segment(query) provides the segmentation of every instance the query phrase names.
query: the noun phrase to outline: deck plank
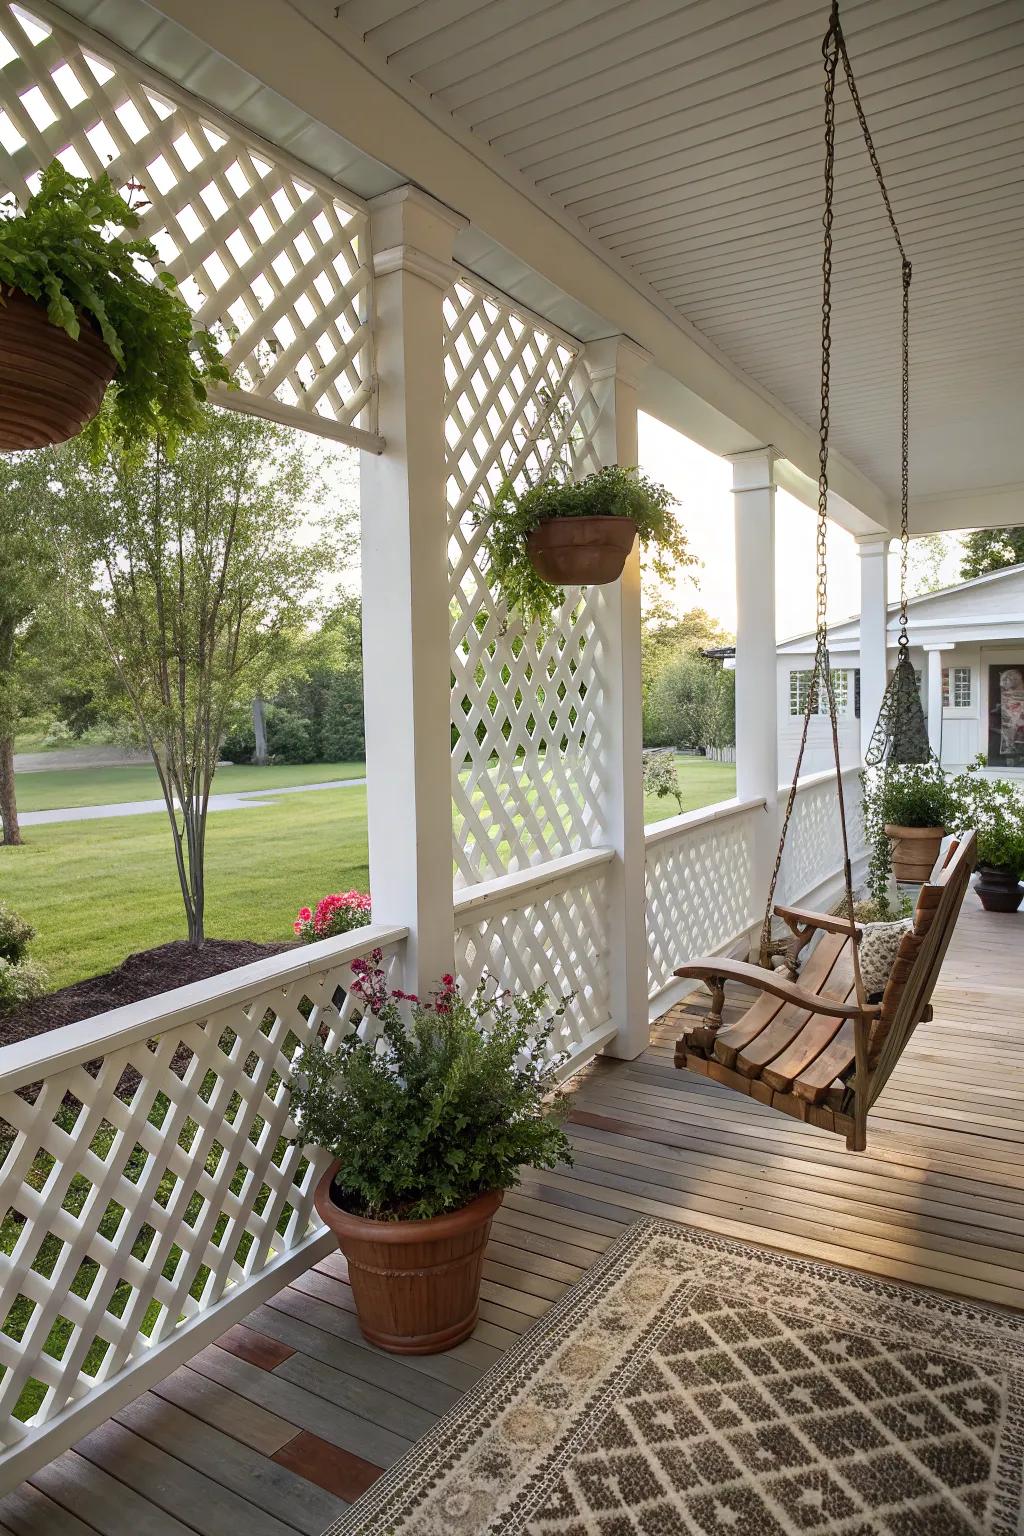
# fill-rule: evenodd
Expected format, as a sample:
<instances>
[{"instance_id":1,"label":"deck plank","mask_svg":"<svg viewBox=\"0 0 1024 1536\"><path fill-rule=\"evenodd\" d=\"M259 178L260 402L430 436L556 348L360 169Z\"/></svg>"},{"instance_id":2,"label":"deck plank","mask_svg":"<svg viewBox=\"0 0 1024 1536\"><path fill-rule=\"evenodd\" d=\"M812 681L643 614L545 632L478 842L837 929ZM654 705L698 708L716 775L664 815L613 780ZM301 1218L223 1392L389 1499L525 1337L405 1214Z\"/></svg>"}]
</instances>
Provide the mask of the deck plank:
<instances>
[{"instance_id":1,"label":"deck plank","mask_svg":"<svg viewBox=\"0 0 1024 1536\"><path fill-rule=\"evenodd\" d=\"M25 1536L169 1536L226 1529L314 1536L515 1343L638 1216L650 1213L762 1245L1017 1308L1024 1306L1024 1181L1020 1172L1024 1125L1024 919L984 914L972 892L968 897L933 1003L936 1019L919 1029L870 1118L868 1151L851 1155L839 1139L673 1065L673 1047L692 1002L654 1023L649 1049L633 1062L601 1060L579 1075L569 1128L576 1166L529 1174L505 1199L491 1232L478 1328L472 1338L444 1356L401 1359L380 1353L360 1335L343 1257L332 1253L172 1376L0 1503L0 1535ZM263 1522L239 1518L237 1500L256 1508Z\"/></svg>"}]
</instances>

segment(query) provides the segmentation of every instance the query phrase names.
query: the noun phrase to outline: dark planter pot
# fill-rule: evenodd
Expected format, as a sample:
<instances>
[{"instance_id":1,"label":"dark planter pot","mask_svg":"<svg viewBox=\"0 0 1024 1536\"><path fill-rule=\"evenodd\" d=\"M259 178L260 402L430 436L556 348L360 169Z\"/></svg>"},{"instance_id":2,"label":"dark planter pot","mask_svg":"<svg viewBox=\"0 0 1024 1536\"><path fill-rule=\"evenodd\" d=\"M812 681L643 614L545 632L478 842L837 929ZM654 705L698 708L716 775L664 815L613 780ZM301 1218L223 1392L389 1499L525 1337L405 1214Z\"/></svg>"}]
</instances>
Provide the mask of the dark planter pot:
<instances>
[{"instance_id":1,"label":"dark planter pot","mask_svg":"<svg viewBox=\"0 0 1024 1536\"><path fill-rule=\"evenodd\" d=\"M631 518L608 516L549 518L527 536L527 550L531 563L542 579L556 585L598 585L613 582L620 577L636 536L636 526Z\"/></svg>"},{"instance_id":2,"label":"dark planter pot","mask_svg":"<svg viewBox=\"0 0 1024 1536\"><path fill-rule=\"evenodd\" d=\"M886 824L884 830L892 845L893 857L893 873L898 883L920 884L928 880L937 857L945 833L943 828L921 828Z\"/></svg>"},{"instance_id":3,"label":"dark planter pot","mask_svg":"<svg viewBox=\"0 0 1024 1536\"><path fill-rule=\"evenodd\" d=\"M77 435L96 415L116 368L115 359L90 322L83 320L79 340L72 340L62 328L51 323L43 306L15 289L6 295L0 307L0 451L17 451L55 445Z\"/></svg>"},{"instance_id":4,"label":"dark planter pot","mask_svg":"<svg viewBox=\"0 0 1024 1536\"><path fill-rule=\"evenodd\" d=\"M503 1199L503 1190L483 1194L458 1211L428 1220L384 1222L357 1217L342 1210L332 1199L331 1189L339 1164L335 1163L322 1177L315 1194L315 1206L322 1220L333 1232L346 1259L361 1331L370 1343L390 1352L402 1354L432 1354L452 1348L468 1337L476 1326L483 1259L493 1217Z\"/></svg>"},{"instance_id":5,"label":"dark planter pot","mask_svg":"<svg viewBox=\"0 0 1024 1536\"><path fill-rule=\"evenodd\" d=\"M1016 913L1024 900L1024 888L1015 871L985 866L980 866L975 881L975 889L985 909L992 912Z\"/></svg>"}]
</instances>

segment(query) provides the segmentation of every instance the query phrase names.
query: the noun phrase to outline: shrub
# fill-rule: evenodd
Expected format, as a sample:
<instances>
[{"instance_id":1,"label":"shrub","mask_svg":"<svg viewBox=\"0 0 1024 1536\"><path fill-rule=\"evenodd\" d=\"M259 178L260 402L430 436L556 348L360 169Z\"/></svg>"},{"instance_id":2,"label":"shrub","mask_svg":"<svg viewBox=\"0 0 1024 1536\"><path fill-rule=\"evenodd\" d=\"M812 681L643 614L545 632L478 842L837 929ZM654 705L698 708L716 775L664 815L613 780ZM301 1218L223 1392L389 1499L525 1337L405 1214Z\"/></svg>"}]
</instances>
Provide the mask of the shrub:
<instances>
[{"instance_id":1,"label":"shrub","mask_svg":"<svg viewBox=\"0 0 1024 1536\"><path fill-rule=\"evenodd\" d=\"M365 741L362 674L356 667L348 667L333 674L327 687L321 732L323 760L337 762L361 761L365 758Z\"/></svg>"},{"instance_id":2,"label":"shrub","mask_svg":"<svg viewBox=\"0 0 1024 1536\"><path fill-rule=\"evenodd\" d=\"M680 787L675 752L645 751L643 755L643 787L645 795L652 795L661 798L671 797L675 799L679 815L683 809L683 799Z\"/></svg>"},{"instance_id":3,"label":"shrub","mask_svg":"<svg viewBox=\"0 0 1024 1536\"><path fill-rule=\"evenodd\" d=\"M977 856L979 865L1021 876L1024 872L1024 798L1017 786L1006 780L990 777L985 773L986 759L981 755L952 781L950 788L952 807L951 819L958 830L975 829L977 836Z\"/></svg>"},{"instance_id":4,"label":"shrub","mask_svg":"<svg viewBox=\"0 0 1024 1536\"><path fill-rule=\"evenodd\" d=\"M562 1057L549 1055L548 1046L571 1000L564 997L550 1013L545 989L518 996L500 992L484 980L468 998L461 997L449 975L427 1002L388 990L377 952L369 961L356 963L352 990L380 1028L377 1040L365 1040L353 1032L333 1052L316 1043L301 1052L291 1084L293 1114L301 1142L325 1148L341 1161L333 1192L345 1211L375 1220L426 1219L462 1208L482 1193L516 1186L521 1166L549 1168L572 1159L568 1142L557 1122L557 1108L548 1102Z\"/></svg>"},{"instance_id":5,"label":"shrub","mask_svg":"<svg viewBox=\"0 0 1024 1536\"><path fill-rule=\"evenodd\" d=\"M266 706L265 717L268 756L271 762L304 764L316 761L318 756L314 733L310 722L297 715L276 706ZM220 749L220 757L237 764L250 764L255 756L255 735L250 711L244 714L240 715L223 740Z\"/></svg>"},{"instance_id":6,"label":"shrub","mask_svg":"<svg viewBox=\"0 0 1024 1536\"><path fill-rule=\"evenodd\" d=\"M44 969L28 958L15 963L0 957L0 1015L9 1012L15 1008L42 995L47 988L47 976Z\"/></svg>"},{"instance_id":7,"label":"shrub","mask_svg":"<svg viewBox=\"0 0 1024 1536\"><path fill-rule=\"evenodd\" d=\"M307 907L301 907L293 924L294 932L305 942L313 942L337 936L371 923L371 900L368 894L351 890L344 893L332 893L321 899L314 911Z\"/></svg>"},{"instance_id":8,"label":"shrub","mask_svg":"<svg viewBox=\"0 0 1024 1536\"><path fill-rule=\"evenodd\" d=\"M950 782L938 763L933 760L923 764L888 764L862 773L864 832L870 854L867 882L871 897L883 912L889 911L888 889L892 865L892 848L884 828L887 824L910 827L947 827L954 816L955 805Z\"/></svg>"},{"instance_id":9,"label":"shrub","mask_svg":"<svg viewBox=\"0 0 1024 1536\"><path fill-rule=\"evenodd\" d=\"M0 958L10 963L15 964L24 958L29 944L36 934L35 928L4 902L0 900Z\"/></svg>"}]
</instances>

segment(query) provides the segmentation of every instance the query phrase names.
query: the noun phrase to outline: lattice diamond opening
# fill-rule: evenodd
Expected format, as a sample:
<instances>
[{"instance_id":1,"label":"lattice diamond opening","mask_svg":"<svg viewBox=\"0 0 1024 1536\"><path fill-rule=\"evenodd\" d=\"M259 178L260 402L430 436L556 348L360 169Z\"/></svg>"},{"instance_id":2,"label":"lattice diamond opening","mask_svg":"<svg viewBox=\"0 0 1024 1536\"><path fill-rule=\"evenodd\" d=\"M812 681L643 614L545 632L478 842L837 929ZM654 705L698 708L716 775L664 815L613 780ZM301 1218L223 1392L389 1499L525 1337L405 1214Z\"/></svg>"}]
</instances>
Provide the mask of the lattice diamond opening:
<instances>
[{"instance_id":1,"label":"lattice diamond opening","mask_svg":"<svg viewBox=\"0 0 1024 1536\"><path fill-rule=\"evenodd\" d=\"M139 234L152 239L198 323L218 334L241 396L272 403L276 414L326 433L375 429L368 218L356 200L213 112L45 3L24 7L3 0L0 4L0 188L23 200L35 188L40 170L56 157L74 174L96 176L106 169L119 190L140 183L146 191L132 194L141 218Z\"/></svg>"},{"instance_id":2,"label":"lattice diamond opening","mask_svg":"<svg viewBox=\"0 0 1024 1536\"><path fill-rule=\"evenodd\" d=\"M304 1238L316 1225L311 1201L325 1158L290 1143L289 1096L285 1083L295 1051L320 1033L328 1044L367 1022L353 1006L350 965L333 962L317 973L263 989L235 1005L204 1013L153 1038L111 1051L90 1069L85 1061L45 1078L35 1091L8 1092L0 1101L0 1148L5 1203L0 1268L0 1444L8 1446L117 1374ZM383 961L395 981L393 951Z\"/></svg>"},{"instance_id":3,"label":"lattice diamond opening","mask_svg":"<svg viewBox=\"0 0 1024 1536\"><path fill-rule=\"evenodd\" d=\"M599 843L606 766L602 761L603 646L591 593L570 590L550 636L508 614L489 583L485 545L485 514L506 475L519 489L538 480L557 462L577 477L599 467L594 447L597 407L578 343L559 336L467 278L458 280L444 299L444 333L452 671L454 855L457 885L469 885Z\"/></svg>"}]
</instances>

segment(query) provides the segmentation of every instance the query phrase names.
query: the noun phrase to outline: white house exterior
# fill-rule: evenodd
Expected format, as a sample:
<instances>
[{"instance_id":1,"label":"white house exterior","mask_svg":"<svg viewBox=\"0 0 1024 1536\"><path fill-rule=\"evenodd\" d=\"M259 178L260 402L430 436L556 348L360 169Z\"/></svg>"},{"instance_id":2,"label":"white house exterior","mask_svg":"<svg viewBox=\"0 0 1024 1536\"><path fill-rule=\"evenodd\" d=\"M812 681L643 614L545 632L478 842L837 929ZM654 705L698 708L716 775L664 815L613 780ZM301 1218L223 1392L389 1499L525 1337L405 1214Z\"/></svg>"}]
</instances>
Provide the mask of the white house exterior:
<instances>
[{"instance_id":1,"label":"white house exterior","mask_svg":"<svg viewBox=\"0 0 1024 1536\"><path fill-rule=\"evenodd\" d=\"M1001 772L1024 773L1024 563L910 600L909 608L911 656L919 677L932 748L946 768L957 769L982 752ZM840 740L844 763L857 763L863 739L875 722L866 709L862 721L860 617L854 617L830 628L830 648L835 674L835 690L841 711ZM814 633L782 641L778 647L779 780L790 777L800 737L808 674L814 656ZM803 769L808 774L827 768L833 759L828 720L824 715L812 723ZM895 662L898 631L898 603L887 604L886 655L889 672Z\"/></svg>"}]
</instances>

